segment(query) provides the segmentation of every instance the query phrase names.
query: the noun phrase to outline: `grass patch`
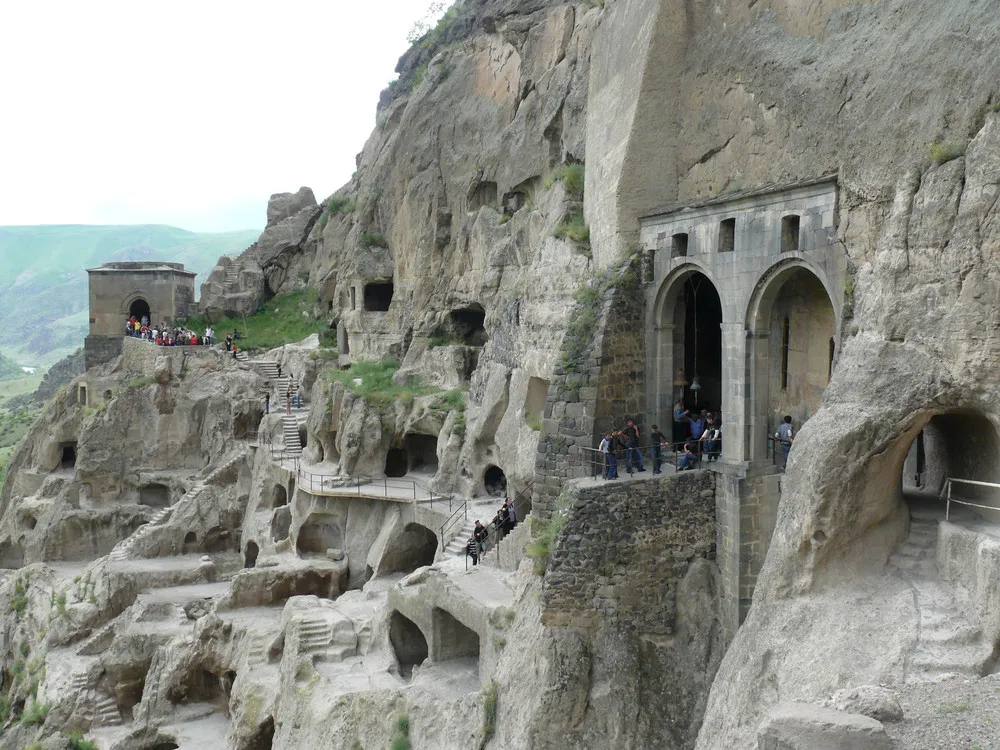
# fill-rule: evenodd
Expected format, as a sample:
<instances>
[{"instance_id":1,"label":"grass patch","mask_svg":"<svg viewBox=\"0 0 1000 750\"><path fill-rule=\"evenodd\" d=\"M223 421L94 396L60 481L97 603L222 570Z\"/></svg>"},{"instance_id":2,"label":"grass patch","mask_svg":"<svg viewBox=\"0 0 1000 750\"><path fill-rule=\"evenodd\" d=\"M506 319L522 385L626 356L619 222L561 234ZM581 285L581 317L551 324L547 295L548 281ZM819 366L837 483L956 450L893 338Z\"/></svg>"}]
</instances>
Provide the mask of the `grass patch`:
<instances>
[{"instance_id":1,"label":"grass patch","mask_svg":"<svg viewBox=\"0 0 1000 750\"><path fill-rule=\"evenodd\" d=\"M409 736L410 725L408 715L401 714L396 718L394 735L391 741L390 750L411 750L412 745Z\"/></svg>"},{"instance_id":2,"label":"grass patch","mask_svg":"<svg viewBox=\"0 0 1000 750\"><path fill-rule=\"evenodd\" d=\"M966 712L971 710L971 704L969 698L966 697L959 701L952 703L948 703L944 704L938 709L937 713L944 715Z\"/></svg>"},{"instance_id":3,"label":"grass patch","mask_svg":"<svg viewBox=\"0 0 1000 750\"><path fill-rule=\"evenodd\" d=\"M546 190L558 181L562 182L567 195L576 200L583 200L585 185L585 165L579 162L558 167L550 174L545 184Z\"/></svg>"},{"instance_id":4,"label":"grass patch","mask_svg":"<svg viewBox=\"0 0 1000 750\"><path fill-rule=\"evenodd\" d=\"M496 682L491 682L489 686L483 690L483 743L487 742L493 737L496 728L497 706L497 696L498 692Z\"/></svg>"},{"instance_id":5,"label":"grass patch","mask_svg":"<svg viewBox=\"0 0 1000 750\"><path fill-rule=\"evenodd\" d=\"M553 236L559 239L565 239L576 243L579 252L589 258L593 257L590 246L590 232L581 213L576 213L558 223L553 232Z\"/></svg>"},{"instance_id":6,"label":"grass patch","mask_svg":"<svg viewBox=\"0 0 1000 750\"><path fill-rule=\"evenodd\" d=\"M364 231L361 235L360 240L360 244L365 248L377 247L382 248L387 248L388 246L384 238L380 233L372 231Z\"/></svg>"},{"instance_id":7,"label":"grass patch","mask_svg":"<svg viewBox=\"0 0 1000 750\"><path fill-rule=\"evenodd\" d=\"M319 220L320 230L322 231L330 219L339 216L352 214L358 205L355 196L347 196L333 195L328 198L325 204L323 212Z\"/></svg>"},{"instance_id":8,"label":"grass patch","mask_svg":"<svg viewBox=\"0 0 1000 750\"><path fill-rule=\"evenodd\" d=\"M277 295L259 308L256 314L243 319L225 317L213 326L217 332L217 342L222 340L235 329L241 331L241 337L237 343L240 349L250 352L264 351L300 341L315 333L320 335L321 345L335 339L335 332L330 330L324 321L315 319L315 310L318 299L316 290L309 289ZM185 325L193 330L202 330L210 323L202 316L187 319Z\"/></svg>"},{"instance_id":9,"label":"grass patch","mask_svg":"<svg viewBox=\"0 0 1000 750\"><path fill-rule=\"evenodd\" d=\"M542 428L542 419L540 415L534 414L527 414L524 418L526 425L534 431L539 432Z\"/></svg>"},{"instance_id":10,"label":"grass patch","mask_svg":"<svg viewBox=\"0 0 1000 750\"><path fill-rule=\"evenodd\" d=\"M331 380L342 382L348 390L355 395L363 398L371 404L386 407L398 401L408 404L412 403L415 396L428 395L435 390L417 384L405 385L394 385L392 378L399 368L399 363L393 359L387 358L378 362L366 361L356 361L346 370L335 370L330 373Z\"/></svg>"},{"instance_id":11,"label":"grass patch","mask_svg":"<svg viewBox=\"0 0 1000 750\"><path fill-rule=\"evenodd\" d=\"M573 497L570 487L564 487L556 501L556 507L548 520L536 519L532 516L531 529L533 539L526 548L526 553L534 562L533 568L536 575L544 575L550 555L556 539L566 523Z\"/></svg>"},{"instance_id":12,"label":"grass patch","mask_svg":"<svg viewBox=\"0 0 1000 750\"><path fill-rule=\"evenodd\" d=\"M78 731L73 731L68 737L70 746L70 750L97 750L97 746L93 741L85 739L83 734Z\"/></svg>"},{"instance_id":13,"label":"grass patch","mask_svg":"<svg viewBox=\"0 0 1000 750\"><path fill-rule=\"evenodd\" d=\"M21 717L20 722L23 725L39 725L44 723L51 709L51 704L41 704L36 700L28 707L27 707Z\"/></svg>"},{"instance_id":14,"label":"grass patch","mask_svg":"<svg viewBox=\"0 0 1000 750\"><path fill-rule=\"evenodd\" d=\"M967 146L966 144L952 141L936 141L930 145L930 156L933 163L940 165L965 155Z\"/></svg>"},{"instance_id":15,"label":"grass patch","mask_svg":"<svg viewBox=\"0 0 1000 750\"><path fill-rule=\"evenodd\" d=\"M15 584L15 590L8 600L10 608L19 615L25 611L28 602L27 595L27 585L19 578Z\"/></svg>"},{"instance_id":16,"label":"grass patch","mask_svg":"<svg viewBox=\"0 0 1000 750\"><path fill-rule=\"evenodd\" d=\"M429 337L428 344L428 348L433 349L441 346L460 345L464 343L462 339L454 333L440 332L436 332Z\"/></svg>"}]
</instances>

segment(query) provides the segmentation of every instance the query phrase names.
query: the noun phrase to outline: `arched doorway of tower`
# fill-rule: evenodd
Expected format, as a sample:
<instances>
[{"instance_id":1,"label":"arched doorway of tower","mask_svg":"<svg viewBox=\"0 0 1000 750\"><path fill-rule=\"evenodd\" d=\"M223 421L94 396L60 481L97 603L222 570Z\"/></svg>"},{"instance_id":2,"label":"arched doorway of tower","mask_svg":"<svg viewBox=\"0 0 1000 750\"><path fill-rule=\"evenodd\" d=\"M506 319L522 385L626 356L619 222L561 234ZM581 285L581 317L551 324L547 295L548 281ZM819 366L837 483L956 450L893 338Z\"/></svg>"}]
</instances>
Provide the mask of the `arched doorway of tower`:
<instances>
[{"instance_id":1,"label":"arched doorway of tower","mask_svg":"<svg viewBox=\"0 0 1000 750\"><path fill-rule=\"evenodd\" d=\"M672 406L678 398L683 398L687 410L721 411L724 386L722 360L722 326L723 318L721 300L715 285L708 276L694 265L683 268L665 280L658 296L655 331L655 374L652 382L656 384L655 405L656 419L661 426L672 425ZM685 439L688 434L682 426L674 439Z\"/></svg>"},{"instance_id":2,"label":"arched doorway of tower","mask_svg":"<svg viewBox=\"0 0 1000 750\"><path fill-rule=\"evenodd\" d=\"M792 418L793 434L818 408L833 371L838 325L838 319L831 296L816 272L797 261L775 267L765 273L754 294L747 316L747 369L748 377L746 405L752 436L745 446L745 459L765 459L770 455L777 464L784 465L786 455L781 446L770 441L787 415Z\"/></svg>"},{"instance_id":3,"label":"arched doorway of tower","mask_svg":"<svg viewBox=\"0 0 1000 750\"><path fill-rule=\"evenodd\" d=\"M146 300L140 297L136 299L130 304L129 311L129 317L141 321L145 316L150 323L152 321L150 307Z\"/></svg>"}]
</instances>

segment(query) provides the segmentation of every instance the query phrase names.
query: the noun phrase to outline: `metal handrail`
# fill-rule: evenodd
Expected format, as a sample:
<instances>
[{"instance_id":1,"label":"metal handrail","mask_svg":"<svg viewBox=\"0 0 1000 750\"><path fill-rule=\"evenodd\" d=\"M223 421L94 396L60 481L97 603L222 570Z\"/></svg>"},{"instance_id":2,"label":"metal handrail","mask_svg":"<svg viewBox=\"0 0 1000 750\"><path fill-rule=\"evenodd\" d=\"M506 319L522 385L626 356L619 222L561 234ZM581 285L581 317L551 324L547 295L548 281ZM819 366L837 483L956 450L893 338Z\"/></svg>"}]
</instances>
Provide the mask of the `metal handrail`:
<instances>
[{"instance_id":1,"label":"metal handrail","mask_svg":"<svg viewBox=\"0 0 1000 750\"><path fill-rule=\"evenodd\" d=\"M440 538L442 551L446 549L448 535L458 520L460 515L462 516L461 521L468 521L468 500L464 500L458 509L454 511L442 525Z\"/></svg>"},{"instance_id":2,"label":"metal handrail","mask_svg":"<svg viewBox=\"0 0 1000 750\"><path fill-rule=\"evenodd\" d=\"M514 497L510 499L514 507L515 519L515 524L520 524L526 520L520 509L524 507L524 502L530 498L530 494L534 486L534 482L530 482L519 492L515 492ZM496 551L496 559L498 565L500 563L501 545L507 534L498 534L493 547ZM488 532L487 539L489 538L489 530ZM521 504L519 509L519 503Z\"/></svg>"},{"instance_id":3,"label":"metal handrail","mask_svg":"<svg viewBox=\"0 0 1000 750\"><path fill-rule=\"evenodd\" d=\"M363 487L377 487L379 482L373 478L359 475L351 478L350 484L344 484L329 491L325 487L327 480L341 480L348 478L343 475L321 474L311 472L299 467L297 473L299 486L314 494L327 492L335 496L374 496L373 492L362 492ZM432 508L435 501L447 499L443 496L436 494L431 490L423 487L413 480L383 477L381 481L382 487L382 496L387 499L407 500L413 503L429 501ZM412 497L404 498L387 493L390 488L408 491ZM354 486L355 492L344 491L350 486ZM452 499L448 498L450 508ZM426 492L426 498L421 496Z\"/></svg>"},{"instance_id":4,"label":"metal handrail","mask_svg":"<svg viewBox=\"0 0 1000 750\"><path fill-rule=\"evenodd\" d=\"M995 511L1000 511L1000 507L977 504L962 500L955 499L952 495L952 487L953 483L963 484L991 488L1000 490L1000 484L976 480L972 480L947 477L938 498L946 500L946 515L945 520L950 520L950 506L952 502L966 506Z\"/></svg>"},{"instance_id":5,"label":"metal handrail","mask_svg":"<svg viewBox=\"0 0 1000 750\"><path fill-rule=\"evenodd\" d=\"M271 458L279 461L290 460L293 464L295 470L298 471L300 467L300 456L292 453L284 448L276 445L268 434L263 430L259 430L257 434L257 441L260 446L266 446L270 452Z\"/></svg>"},{"instance_id":6,"label":"metal handrail","mask_svg":"<svg viewBox=\"0 0 1000 750\"><path fill-rule=\"evenodd\" d=\"M722 444L723 440L721 436L717 439L701 438L675 442L667 441L660 444L661 452L661 460L665 463L672 463L675 467L679 465L679 457L683 454L685 445L692 445L700 463L705 455L721 456ZM647 457L651 462L655 461L655 446L649 445L632 448L617 448L612 452L620 463L624 459L627 472L632 475L633 471L631 459L637 450L644 461ZM592 454L587 460L592 468L592 476L596 478L602 476L605 466L605 453L598 448L581 447L585 454ZM705 443L715 443L715 449L710 451L705 448ZM668 458L671 453L673 456L672 461Z\"/></svg>"}]
</instances>

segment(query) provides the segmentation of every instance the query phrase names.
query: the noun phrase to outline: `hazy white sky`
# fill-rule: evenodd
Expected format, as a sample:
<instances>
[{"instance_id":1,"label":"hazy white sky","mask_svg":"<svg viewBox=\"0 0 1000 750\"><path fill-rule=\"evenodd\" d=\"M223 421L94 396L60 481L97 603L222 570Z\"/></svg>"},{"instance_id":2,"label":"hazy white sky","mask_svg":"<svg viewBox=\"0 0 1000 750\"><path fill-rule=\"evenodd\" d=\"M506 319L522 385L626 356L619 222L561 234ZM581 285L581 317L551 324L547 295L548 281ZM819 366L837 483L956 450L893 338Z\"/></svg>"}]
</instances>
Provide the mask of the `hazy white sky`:
<instances>
[{"instance_id":1,"label":"hazy white sky","mask_svg":"<svg viewBox=\"0 0 1000 750\"><path fill-rule=\"evenodd\" d=\"M57 0L46 2L0 2L0 225L74 223L163 223L204 231L263 227L268 195L310 185L320 201L348 180L355 168L354 158L374 126L378 94L391 79L413 23L427 15L431 0L215 0L156 2L141 0Z\"/></svg>"}]
</instances>

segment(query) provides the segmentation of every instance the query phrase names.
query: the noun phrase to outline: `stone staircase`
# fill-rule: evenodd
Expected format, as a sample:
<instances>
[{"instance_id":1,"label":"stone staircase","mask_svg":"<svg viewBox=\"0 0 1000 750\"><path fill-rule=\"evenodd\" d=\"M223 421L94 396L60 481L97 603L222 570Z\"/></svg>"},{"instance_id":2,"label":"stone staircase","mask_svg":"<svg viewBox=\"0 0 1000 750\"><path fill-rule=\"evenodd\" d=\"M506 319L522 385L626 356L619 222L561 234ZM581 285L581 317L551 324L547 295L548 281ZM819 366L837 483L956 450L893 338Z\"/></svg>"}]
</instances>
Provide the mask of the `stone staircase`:
<instances>
[{"instance_id":1,"label":"stone staircase","mask_svg":"<svg viewBox=\"0 0 1000 750\"><path fill-rule=\"evenodd\" d=\"M250 668L262 666L266 663L265 651L266 645L263 636L252 632L248 637L249 639L249 644L247 652L247 663Z\"/></svg>"},{"instance_id":2,"label":"stone staircase","mask_svg":"<svg viewBox=\"0 0 1000 750\"><path fill-rule=\"evenodd\" d=\"M178 502L173 505L156 512L150 521L140 527L126 539L116 545L109 555L109 560L118 562L129 559L137 544L157 527L163 525L181 504L194 501L200 494L205 486L205 481L198 481Z\"/></svg>"},{"instance_id":3,"label":"stone staircase","mask_svg":"<svg viewBox=\"0 0 1000 750\"><path fill-rule=\"evenodd\" d=\"M297 456L302 454L302 447L299 432L299 421L296 415L286 415L282 417L282 425L283 441L286 453L290 455Z\"/></svg>"},{"instance_id":4,"label":"stone staircase","mask_svg":"<svg viewBox=\"0 0 1000 750\"><path fill-rule=\"evenodd\" d=\"M310 656L315 661L325 661L330 660L341 661L346 657L355 653L355 649L344 646L337 648L332 647L333 637L333 625L330 621L323 617L307 615L298 621L299 653Z\"/></svg>"},{"instance_id":5,"label":"stone staircase","mask_svg":"<svg viewBox=\"0 0 1000 750\"><path fill-rule=\"evenodd\" d=\"M466 545L469 539L473 535L475 527L475 519L470 517L448 543L445 547L444 556L449 557L460 556L464 556L466 549Z\"/></svg>"},{"instance_id":6,"label":"stone staircase","mask_svg":"<svg viewBox=\"0 0 1000 750\"><path fill-rule=\"evenodd\" d=\"M117 703L113 697L103 694L98 690L94 681L85 671L75 674L71 682L72 689L84 697L82 715L93 727L104 726L119 726L123 723Z\"/></svg>"},{"instance_id":7,"label":"stone staircase","mask_svg":"<svg viewBox=\"0 0 1000 750\"><path fill-rule=\"evenodd\" d=\"M230 263L226 269L224 281L224 286L226 290L230 290L237 286L239 281L240 271L239 267L234 263Z\"/></svg>"},{"instance_id":8,"label":"stone staircase","mask_svg":"<svg viewBox=\"0 0 1000 750\"><path fill-rule=\"evenodd\" d=\"M899 573L910 585L920 617L916 644L906 659L905 678L907 682L929 682L948 674L957 674L970 677L980 677L991 653L978 627L970 623L957 607L949 587L938 578L935 560L938 529L938 519L913 517L910 533L903 547L889 559L889 567Z\"/></svg>"}]
</instances>

